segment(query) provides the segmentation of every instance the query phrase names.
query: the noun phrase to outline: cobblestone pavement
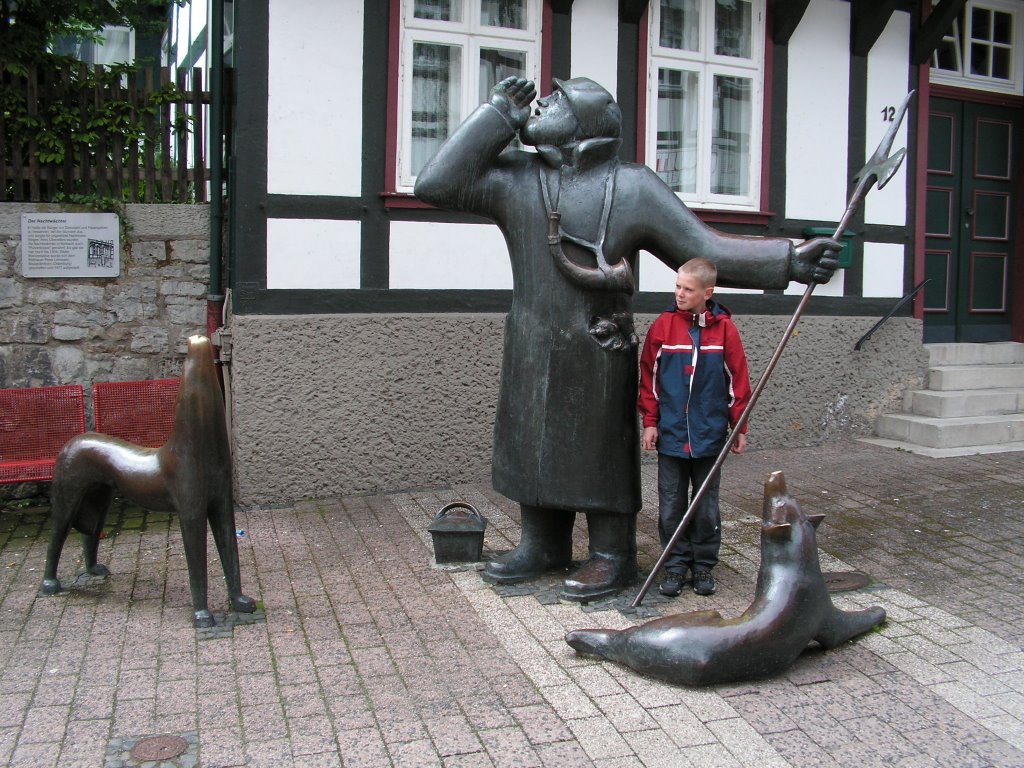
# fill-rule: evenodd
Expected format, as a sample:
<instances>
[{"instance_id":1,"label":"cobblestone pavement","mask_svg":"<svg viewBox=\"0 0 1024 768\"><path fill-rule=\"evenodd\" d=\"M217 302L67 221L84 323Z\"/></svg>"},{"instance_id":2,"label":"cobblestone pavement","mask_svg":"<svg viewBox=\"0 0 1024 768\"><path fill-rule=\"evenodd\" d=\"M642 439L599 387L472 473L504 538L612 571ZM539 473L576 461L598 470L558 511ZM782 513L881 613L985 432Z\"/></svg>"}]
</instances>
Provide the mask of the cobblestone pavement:
<instances>
[{"instance_id":1,"label":"cobblestone pavement","mask_svg":"<svg viewBox=\"0 0 1024 768\"><path fill-rule=\"evenodd\" d=\"M70 539L59 572L69 591L57 597L36 597L45 557L49 512L42 506L7 507L0 521L0 764L37 768L83 766L524 766L1020 766L1024 765L1024 653L1021 646L1024 548L1024 453L933 459L859 443L845 442L814 448L750 452L725 462L722 492L724 538L716 596L647 597L639 613L625 610L636 589L619 600L585 606L558 601L556 576L521 589L488 587L473 567L435 566L427 526L441 505L456 498L471 502L488 518L484 557L518 541L517 508L482 485L313 501L238 513L244 591L261 600L262 611L245 622L220 613L218 632L193 630L181 536L168 516L116 506L99 551L112 576L75 580L80 548ZM841 608L880 604L889 612L884 628L829 652L811 648L786 674L771 680L699 689L653 683L620 666L576 655L562 640L566 630L587 626L624 627L653 616L708 607L735 616L750 603L759 557L757 540L764 478L774 469L785 471L790 491L807 511L827 514L818 534L823 570L865 572L873 581L863 589L833 595ZM657 560L655 466L644 463L645 507L638 525L641 565L648 568ZM211 540L211 608L223 611L227 604ZM584 557L586 535L580 515L575 555ZM145 749L174 749L147 763Z\"/></svg>"}]
</instances>

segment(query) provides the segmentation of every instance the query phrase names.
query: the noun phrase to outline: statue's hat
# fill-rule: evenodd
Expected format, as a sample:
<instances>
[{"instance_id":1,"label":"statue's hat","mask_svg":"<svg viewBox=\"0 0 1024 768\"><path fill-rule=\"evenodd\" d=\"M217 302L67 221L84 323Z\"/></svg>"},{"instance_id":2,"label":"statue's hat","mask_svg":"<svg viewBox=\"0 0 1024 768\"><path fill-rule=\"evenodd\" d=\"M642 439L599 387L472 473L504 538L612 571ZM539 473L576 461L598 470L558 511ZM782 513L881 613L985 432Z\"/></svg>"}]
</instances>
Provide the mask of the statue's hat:
<instances>
[{"instance_id":1,"label":"statue's hat","mask_svg":"<svg viewBox=\"0 0 1024 768\"><path fill-rule=\"evenodd\" d=\"M619 137L621 129L621 112L612 95L604 88L589 78L580 77L567 80L553 79L554 88L563 92L567 98L580 126L584 138L602 137L613 138Z\"/></svg>"}]
</instances>

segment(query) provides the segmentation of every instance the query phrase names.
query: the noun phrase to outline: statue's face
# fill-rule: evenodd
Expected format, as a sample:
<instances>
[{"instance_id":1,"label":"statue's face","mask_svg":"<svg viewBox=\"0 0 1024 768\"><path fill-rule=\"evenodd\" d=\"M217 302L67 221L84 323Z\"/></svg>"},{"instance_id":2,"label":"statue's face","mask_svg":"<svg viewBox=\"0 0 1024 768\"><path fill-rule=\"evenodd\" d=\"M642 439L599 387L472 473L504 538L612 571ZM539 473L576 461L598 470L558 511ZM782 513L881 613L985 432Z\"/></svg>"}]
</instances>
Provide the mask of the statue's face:
<instances>
[{"instance_id":1,"label":"statue's face","mask_svg":"<svg viewBox=\"0 0 1024 768\"><path fill-rule=\"evenodd\" d=\"M534 112L520 132L520 137L523 143L531 145L548 145L561 146L575 140L579 125L568 100L561 90L556 89L552 94L537 100L537 105Z\"/></svg>"}]
</instances>

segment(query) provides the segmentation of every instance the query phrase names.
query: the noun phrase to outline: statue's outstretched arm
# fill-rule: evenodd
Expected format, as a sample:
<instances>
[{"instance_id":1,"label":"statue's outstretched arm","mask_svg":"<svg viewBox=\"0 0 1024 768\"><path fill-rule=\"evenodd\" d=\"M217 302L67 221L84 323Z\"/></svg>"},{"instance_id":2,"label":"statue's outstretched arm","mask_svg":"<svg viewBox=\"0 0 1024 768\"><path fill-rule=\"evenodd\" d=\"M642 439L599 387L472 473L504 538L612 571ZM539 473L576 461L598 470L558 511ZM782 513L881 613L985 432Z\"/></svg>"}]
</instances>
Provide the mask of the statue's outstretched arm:
<instances>
[{"instance_id":1,"label":"statue's outstretched arm","mask_svg":"<svg viewBox=\"0 0 1024 768\"><path fill-rule=\"evenodd\" d=\"M789 238L734 235L721 232L703 223L650 168L635 165L626 171L617 194L621 203L630 194L630 214L640 222L642 248L647 249L674 270L692 257L702 256L715 262L719 270L719 284L729 287L765 289L785 289L790 281L826 283L838 267L839 243L831 238L820 237L794 244Z\"/></svg>"},{"instance_id":2,"label":"statue's outstretched arm","mask_svg":"<svg viewBox=\"0 0 1024 768\"><path fill-rule=\"evenodd\" d=\"M714 261L719 269L718 284L731 287L773 289L785 288L790 282L794 246L788 239L740 236L720 232L701 221L649 167L634 165L624 169L617 191L617 204L629 203L616 211L617 216L625 212L634 219L631 225L638 233L641 248L648 250L672 269L676 269L689 259L700 256Z\"/></svg>"}]
</instances>

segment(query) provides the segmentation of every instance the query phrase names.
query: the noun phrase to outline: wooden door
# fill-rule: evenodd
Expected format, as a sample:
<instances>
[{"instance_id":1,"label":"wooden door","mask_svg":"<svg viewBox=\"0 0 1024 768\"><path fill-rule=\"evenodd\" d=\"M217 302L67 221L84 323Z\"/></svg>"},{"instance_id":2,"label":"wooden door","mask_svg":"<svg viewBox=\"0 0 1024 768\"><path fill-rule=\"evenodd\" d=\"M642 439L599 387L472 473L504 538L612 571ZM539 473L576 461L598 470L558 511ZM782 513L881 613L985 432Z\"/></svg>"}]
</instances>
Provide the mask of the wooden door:
<instances>
[{"instance_id":1,"label":"wooden door","mask_svg":"<svg viewBox=\"0 0 1024 768\"><path fill-rule=\"evenodd\" d=\"M1011 311L1016 192L1011 173L1014 163L1017 111L1003 107L935 98L930 102L927 185L925 276L930 279L924 290L925 342L980 342L1009 340Z\"/></svg>"}]
</instances>

